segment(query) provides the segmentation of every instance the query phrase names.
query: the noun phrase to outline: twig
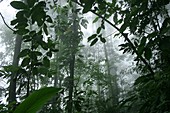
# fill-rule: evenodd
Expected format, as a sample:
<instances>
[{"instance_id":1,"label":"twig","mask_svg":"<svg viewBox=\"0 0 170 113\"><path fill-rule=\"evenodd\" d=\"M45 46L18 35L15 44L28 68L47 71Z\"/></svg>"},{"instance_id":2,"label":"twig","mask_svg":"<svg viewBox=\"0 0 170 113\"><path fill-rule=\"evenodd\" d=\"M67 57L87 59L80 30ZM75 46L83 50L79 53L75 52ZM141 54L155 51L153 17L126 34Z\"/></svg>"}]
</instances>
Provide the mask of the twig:
<instances>
[{"instance_id":1,"label":"twig","mask_svg":"<svg viewBox=\"0 0 170 113\"><path fill-rule=\"evenodd\" d=\"M144 58L140 55L139 54L137 50L136 49L136 48L128 37L128 34L126 33L124 33L121 31L120 30L117 26L112 23L104 17L101 15L97 13L93 10L90 9L89 11L93 13L98 16L98 17L102 19L113 27L118 31L119 31L121 35L125 38L125 41L126 39L131 46L134 52L135 54L136 52L137 57L139 57L144 64L148 67L148 69L153 76L154 74L154 70L153 72L152 68L145 59L146 58ZM82 4L75 0L71 0L82 7L84 7Z\"/></svg>"},{"instance_id":2,"label":"twig","mask_svg":"<svg viewBox=\"0 0 170 113\"><path fill-rule=\"evenodd\" d=\"M116 33L116 31L112 33L104 37L106 38Z\"/></svg>"},{"instance_id":3,"label":"twig","mask_svg":"<svg viewBox=\"0 0 170 113\"><path fill-rule=\"evenodd\" d=\"M6 22L1 12L0 11L0 15L4 23L8 28L14 32L16 31L12 29Z\"/></svg>"}]
</instances>

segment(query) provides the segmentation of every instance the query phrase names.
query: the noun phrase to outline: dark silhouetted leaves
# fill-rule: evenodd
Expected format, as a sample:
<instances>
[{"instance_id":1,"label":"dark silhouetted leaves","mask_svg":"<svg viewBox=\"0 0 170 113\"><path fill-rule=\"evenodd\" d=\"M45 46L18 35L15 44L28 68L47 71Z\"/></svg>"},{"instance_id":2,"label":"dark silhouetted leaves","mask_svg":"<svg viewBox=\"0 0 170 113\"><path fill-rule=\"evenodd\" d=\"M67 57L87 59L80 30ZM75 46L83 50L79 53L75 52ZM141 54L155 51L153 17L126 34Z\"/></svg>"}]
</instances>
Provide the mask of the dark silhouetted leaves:
<instances>
[{"instance_id":1,"label":"dark silhouetted leaves","mask_svg":"<svg viewBox=\"0 0 170 113\"><path fill-rule=\"evenodd\" d=\"M30 61L30 59L31 58L28 57L24 58L21 64L22 67L24 67L28 65L29 65Z\"/></svg>"},{"instance_id":2,"label":"dark silhouetted leaves","mask_svg":"<svg viewBox=\"0 0 170 113\"><path fill-rule=\"evenodd\" d=\"M96 38L91 42L90 46L93 46L98 40L98 38Z\"/></svg>"},{"instance_id":3,"label":"dark silhouetted leaves","mask_svg":"<svg viewBox=\"0 0 170 113\"><path fill-rule=\"evenodd\" d=\"M88 42L95 38L96 38L97 34L93 34L92 36L88 37Z\"/></svg>"},{"instance_id":4,"label":"dark silhouetted leaves","mask_svg":"<svg viewBox=\"0 0 170 113\"><path fill-rule=\"evenodd\" d=\"M147 60L151 60L150 59L152 56L152 52L150 48L145 48L145 52L144 55Z\"/></svg>"},{"instance_id":5,"label":"dark silhouetted leaves","mask_svg":"<svg viewBox=\"0 0 170 113\"><path fill-rule=\"evenodd\" d=\"M106 42L106 39L102 37L100 37L100 41L104 43Z\"/></svg>"},{"instance_id":6,"label":"dark silhouetted leaves","mask_svg":"<svg viewBox=\"0 0 170 113\"><path fill-rule=\"evenodd\" d=\"M29 7L33 7L37 0L27 0L28 5Z\"/></svg>"},{"instance_id":7,"label":"dark silhouetted leaves","mask_svg":"<svg viewBox=\"0 0 170 113\"><path fill-rule=\"evenodd\" d=\"M87 13L92 7L95 0L86 0L84 1L85 5L84 6L83 13Z\"/></svg>"},{"instance_id":8,"label":"dark silhouetted leaves","mask_svg":"<svg viewBox=\"0 0 170 113\"><path fill-rule=\"evenodd\" d=\"M35 113L50 99L54 96L61 91L61 88L47 87L40 89L34 92L19 105L14 112L15 113Z\"/></svg>"},{"instance_id":9,"label":"dark silhouetted leaves","mask_svg":"<svg viewBox=\"0 0 170 113\"><path fill-rule=\"evenodd\" d=\"M50 60L46 57L43 58L43 63L45 67L50 67Z\"/></svg>"},{"instance_id":10,"label":"dark silhouetted leaves","mask_svg":"<svg viewBox=\"0 0 170 113\"><path fill-rule=\"evenodd\" d=\"M21 51L19 55L19 57L24 57L28 55L29 55L30 51L29 49L25 49Z\"/></svg>"},{"instance_id":11,"label":"dark silhouetted leaves","mask_svg":"<svg viewBox=\"0 0 170 113\"><path fill-rule=\"evenodd\" d=\"M22 3L24 2L18 1L12 1L10 4L13 8L18 9L26 9L27 8L26 4Z\"/></svg>"}]
</instances>

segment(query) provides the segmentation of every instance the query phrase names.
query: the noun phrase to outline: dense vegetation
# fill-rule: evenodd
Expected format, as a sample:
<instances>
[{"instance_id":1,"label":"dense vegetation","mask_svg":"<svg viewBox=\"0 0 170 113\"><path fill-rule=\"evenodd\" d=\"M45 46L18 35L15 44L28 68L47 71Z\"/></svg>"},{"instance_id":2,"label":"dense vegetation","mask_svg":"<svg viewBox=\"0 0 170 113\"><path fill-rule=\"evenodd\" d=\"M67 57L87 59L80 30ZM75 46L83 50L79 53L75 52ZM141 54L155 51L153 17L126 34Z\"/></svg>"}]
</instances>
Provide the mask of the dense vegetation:
<instances>
[{"instance_id":1,"label":"dense vegetation","mask_svg":"<svg viewBox=\"0 0 170 113\"><path fill-rule=\"evenodd\" d=\"M0 113L77 113L166 113L170 113L170 53L170 21L169 0L66 0L25 0L23 1L13 1L9 4L17 11L15 19L11 21L11 27L7 25L2 15L4 23L12 32L8 30L3 30L1 38L1 43L6 45L6 52L0 54L0 58L8 57L11 61L4 59L0 60L2 67L0 71L0 76L9 82L9 86L6 92L7 103L0 103ZM81 43L86 34L82 30L83 27L87 29L89 20L84 17L85 14L90 12L93 14L93 23L97 28L87 39L91 47L85 46ZM120 61L127 59L127 53L134 59L135 66L121 72ZM117 38L124 39L119 46L119 51L123 51L124 55L120 55L114 48L113 38ZM129 78L135 74L137 79L132 83L125 81L124 77Z\"/></svg>"}]
</instances>

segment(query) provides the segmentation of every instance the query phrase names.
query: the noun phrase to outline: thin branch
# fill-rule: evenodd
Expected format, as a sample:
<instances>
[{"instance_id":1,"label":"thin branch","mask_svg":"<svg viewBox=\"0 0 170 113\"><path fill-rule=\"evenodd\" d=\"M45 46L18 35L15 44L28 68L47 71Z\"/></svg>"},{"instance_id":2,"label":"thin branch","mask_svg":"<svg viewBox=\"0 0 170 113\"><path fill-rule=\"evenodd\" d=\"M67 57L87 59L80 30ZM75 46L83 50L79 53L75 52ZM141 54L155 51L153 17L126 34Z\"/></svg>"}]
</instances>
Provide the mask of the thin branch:
<instances>
[{"instance_id":1,"label":"thin branch","mask_svg":"<svg viewBox=\"0 0 170 113\"><path fill-rule=\"evenodd\" d=\"M104 37L106 38L116 33L116 31L112 33Z\"/></svg>"},{"instance_id":2,"label":"thin branch","mask_svg":"<svg viewBox=\"0 0 170 113\"><path fill-rule=\"evenodd\" d=\"M1 12L0 11L0 15L4 23L8 28L14 32L16 31L12 29L6 22Z\"/></svg>"},{"instance_id":3,"label":"thin branch","mask_svg":"<svg viewBox=\"0 0 170 113\"><path fill-rule=\"evenodd\" d=\"M128 34L127 33L123 33L119 28L104 17L101 15L97 13L93 10L90 9L89 11L96 15L100 18L102 19L113 27L118 31L119 31L121 35L125 38L125 41L126 39L131 46L134 52L135 54L136 52L137 57L139 57L144 64L148 67L148 69L153 76L154 74L154 70L153 72L152 68L145 59L146 58L144 58L140 55L136 49L136 48L128 37ZM82 7L84 7L82 4L77 1L74 0L73 2L74 2Z\"/></svg>"}]
</instances>

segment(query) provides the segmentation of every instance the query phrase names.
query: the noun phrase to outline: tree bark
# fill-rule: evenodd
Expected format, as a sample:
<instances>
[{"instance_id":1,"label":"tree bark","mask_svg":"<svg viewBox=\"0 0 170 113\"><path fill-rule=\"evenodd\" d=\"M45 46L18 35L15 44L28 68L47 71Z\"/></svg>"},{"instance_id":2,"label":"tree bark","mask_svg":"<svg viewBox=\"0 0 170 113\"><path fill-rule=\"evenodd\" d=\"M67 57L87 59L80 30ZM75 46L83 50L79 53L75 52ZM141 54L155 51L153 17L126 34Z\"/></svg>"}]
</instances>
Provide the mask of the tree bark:
<instances>
[{"instance_id":1,"label":"tree bark","mask_svg":"<svg viewBox=\"0 0 170 113\"><path fill-rule=\"evenodd\" d=\"M9 103L11 103L16 101L16 81L17 73L12 73L10 80L9 91L9 101L8 99ZM20 52L21 48L22 37L19 35L16 36L15 45L14 54L13 61L12 65L14 66L18 66L19 60L18 56Z\"/></svg>"},{"instance_id":2,"label":"tree bark","mask_svg":"<svg viewBox=\"0 0 170 113\"><path fill-rule=\"evenodd\" d=\"M77 7L76 4L73 3L73 12L74 10L73 15L73 21L74 19L73 24L73 26L72 26L74 37L71 37L71 41L70 46L71 51L69 52L71 52L69 68L70 72L69 85L70 85L69 88L69 94L68 109L68 113L74 113L73 106L73 96L74 80L74 72L75 60L75 56L76 52L75 50L78 46L79 42L78 31L78 24L76 20L77 19L76 8Z\"/></svg>"},{"instance_id":3,"label":"tree bark","mask_svg":"<svg viewBox=\"0 0 170 113\"><path fill-rule=\"evenodd\" d=\"M116 106L118 103L118 88L116 73L114 76L116 77L112 77L111 70L110 71L111 67L109 63L109 61L107 49L105 43L104 45L104 50L106 61L107 70L108 78L108 82L109 92L109 96L111 99L111 104L112 106ZM114 108L114 112L118 112L115 110Z\"/></svg>"}]
</instances>

